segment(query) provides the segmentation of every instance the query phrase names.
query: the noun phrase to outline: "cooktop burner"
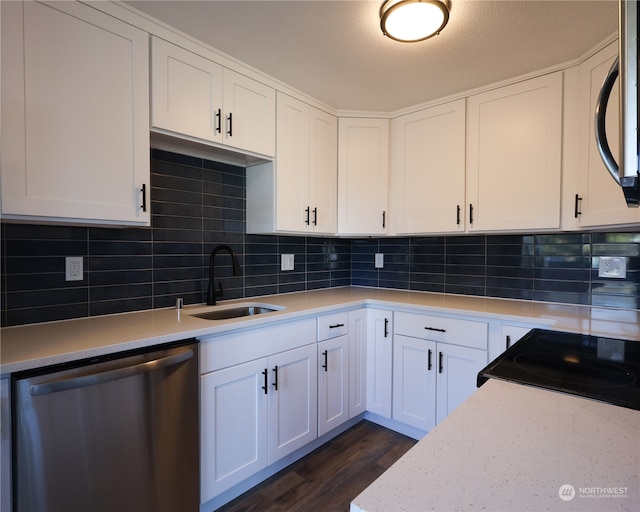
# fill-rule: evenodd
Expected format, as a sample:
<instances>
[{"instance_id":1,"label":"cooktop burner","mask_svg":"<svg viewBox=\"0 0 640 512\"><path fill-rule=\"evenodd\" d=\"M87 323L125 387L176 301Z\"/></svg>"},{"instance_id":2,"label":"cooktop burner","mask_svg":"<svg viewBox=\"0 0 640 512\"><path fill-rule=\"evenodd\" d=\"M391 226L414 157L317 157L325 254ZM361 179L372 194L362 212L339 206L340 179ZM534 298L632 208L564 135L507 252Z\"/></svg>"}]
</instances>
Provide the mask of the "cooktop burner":
<instances>
[{"instance_id":1,"label":"cooktop burner","mask_svg":"<svg viewBox=\"0 0 640 512\"><path fill-rule=\"evenodd\" d=\"M640 342L535 329L529 333L505 352L478 374L478 387L489 378L496 378L568 393L634 409L640 410Z\"/></svg>"}]
</instances>

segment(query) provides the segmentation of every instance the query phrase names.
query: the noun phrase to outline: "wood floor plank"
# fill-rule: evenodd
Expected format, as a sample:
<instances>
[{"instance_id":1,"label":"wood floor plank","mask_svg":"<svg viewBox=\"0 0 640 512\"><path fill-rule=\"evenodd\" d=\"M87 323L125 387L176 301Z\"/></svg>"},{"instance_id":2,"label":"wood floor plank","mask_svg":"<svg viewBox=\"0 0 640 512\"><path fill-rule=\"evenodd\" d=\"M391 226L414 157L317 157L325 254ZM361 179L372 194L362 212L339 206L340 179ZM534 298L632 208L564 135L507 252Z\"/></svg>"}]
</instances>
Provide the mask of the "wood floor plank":
<instances>
[{"instance_id":1,"label":"wood floor plank","mask_svg":"<svg viewBox=\"0 0 640 512\"><path fill-rule=\"evenodd\" d=\"M220 512L305 512L310 511L319 512L348 511L350 502L399 458L417 442L414 440L368 421L362 421L356 425L290 466L219 509Z\"/></svg>"}]
</instances>

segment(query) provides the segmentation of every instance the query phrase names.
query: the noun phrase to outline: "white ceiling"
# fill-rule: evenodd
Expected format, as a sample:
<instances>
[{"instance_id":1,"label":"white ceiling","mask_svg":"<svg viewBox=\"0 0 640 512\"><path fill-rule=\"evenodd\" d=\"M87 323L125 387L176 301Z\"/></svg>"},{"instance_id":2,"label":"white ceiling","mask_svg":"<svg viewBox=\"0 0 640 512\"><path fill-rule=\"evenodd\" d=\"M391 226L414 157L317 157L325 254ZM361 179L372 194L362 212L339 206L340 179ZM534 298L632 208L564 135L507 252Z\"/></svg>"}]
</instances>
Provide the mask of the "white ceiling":
<instances>
[{"instance_id":1,"label":"white ceiling","mask_svg":"<svg viewBox=\"0 0 640 512\"><path fill-rule=\"evenodd\" d=\"M126 3L306 93L339 110L356 110L390 112L573 60L592 48L617 30L618 2L613 0L450 0L450 21L440 35L418 43L399 43L384 37L379 29L379 10L382 0L368 1L335 0L235 1L202 0L126 1Z\"/></svg>"}]
</instances>

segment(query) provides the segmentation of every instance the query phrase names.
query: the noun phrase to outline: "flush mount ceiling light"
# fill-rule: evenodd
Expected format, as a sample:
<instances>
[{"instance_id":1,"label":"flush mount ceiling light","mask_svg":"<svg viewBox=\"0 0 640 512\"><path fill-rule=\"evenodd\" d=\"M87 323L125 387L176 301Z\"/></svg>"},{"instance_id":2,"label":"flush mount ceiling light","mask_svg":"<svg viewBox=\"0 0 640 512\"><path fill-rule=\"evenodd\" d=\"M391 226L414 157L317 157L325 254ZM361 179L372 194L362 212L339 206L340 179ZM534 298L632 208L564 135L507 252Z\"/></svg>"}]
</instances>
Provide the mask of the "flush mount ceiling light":
<instances>
[{"instance_id":1,"label":"flush mount ceiling light","mask_svg":"<svg viewBox=\"0 0 640 512\"><path fill-rule=\"evenodd\" d=\"M424 40L438 34L448 22L449 16L449 11L446 1L436 0L385 0L380 9L380 24L383 34L392 39L402 42L415 42Z\"/></svg>"}]
</instances>

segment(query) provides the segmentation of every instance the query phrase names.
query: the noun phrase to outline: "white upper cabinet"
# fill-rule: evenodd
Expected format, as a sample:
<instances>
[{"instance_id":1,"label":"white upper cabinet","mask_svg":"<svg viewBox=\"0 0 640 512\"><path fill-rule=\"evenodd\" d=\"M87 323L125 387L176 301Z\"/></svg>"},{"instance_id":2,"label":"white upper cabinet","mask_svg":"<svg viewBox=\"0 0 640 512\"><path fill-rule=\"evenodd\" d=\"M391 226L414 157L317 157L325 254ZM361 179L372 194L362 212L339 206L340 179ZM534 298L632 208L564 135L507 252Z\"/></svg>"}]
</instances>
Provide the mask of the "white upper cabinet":
<instances>
[{"instance_id":1,"label":"white upper cabinet","mask_svg":"<svg viewBox=\"0 0 640 512\"><path fill-rule=\"evenodd\" d=\"M455 101L402 116L394 120L392 127L392 172L395 194L392 213L395 217L395 233L400 234L410 234L456 232L463 232L465 227L465 118L465 99Z\"/></svg>"},{"instance_id":2,"label":"white upper cabinet","mask_svg":"<svg viewBox=\"0 0 640 512\"><path fill-rule=\"evenodd\" d=\"M84 4L67 2L38 3L34 2L2 2L2 130L1 153L2 185L2 213L4 218L26 220L33 222L61 222L79 224L149 225L149 92L148 37L146 33Z\"/></svg>"},{"instance_id":3,"label":"white upper cabinet","mask_svg":"<svg viewBox=\"0 0 640 512\"><path fill-rule=\"evenodd\" d=\"M632 224L640 222L640 209L627 207L621 188L611 177L600 156L595 137L595 111L598 96L604 80L618 52L617 41L612 43L580 65L579 72L581 110L579 160L577 181L578 187L575 205L568 205L576 216L579 226L586 227ZM616 161L619 161L619 91L617 81L611 93L606 113L606 131L609 145Z\"/></svg>"},{"instance_id":4,"label":"white upper cabinet","mask_svg":"<svg viewBox=\"0 0 640 512\"><path fill-rule=\"evenodd\" d=\"M369 235L384 234L388 233L389 214L388 210L389 168L388 156L389 138L389 121L384 119L339 118L338 167L338 233L344 235Z\"/></svg>"},{"instance_id":5,"label":"white upper cabinet","mask_svg":"<svg viewBox=\"0 0 640 512\"><path fill-rule=\"evenodd\" d=\"M253 233L289 232L296 233L335 234L337 227L337 118L303 102L281 93L277 93L277 140L275 164L270 162L252 167L247 171L247 231Z\"/></svg>"},{"instance_id":6,"label":"white upper cabinet","mask_svg":"<svg viewBox=\"0 0 640 512\"><path fill-rule=\"evenodd\" d=\"M552 230L560 228L562 121L562 72L557 72L472 96L468 100L467 174L466 199L467 231L487 232L492 231Z\"/></svg>"},{"instance_id":7,"label":"white upper cabinet","mask_svg":"<svg viewBox=\"0 0 640 512\"><path fill-rule=\"evenodd\" d=\"M272 157L275 153L275 90L248 77L221 66L213 61L158 38L152 36L151 69L152 104L151 113L151 125L154 130L201 141L217 143L240 150Z\"/></svg>"}]
</instances>

